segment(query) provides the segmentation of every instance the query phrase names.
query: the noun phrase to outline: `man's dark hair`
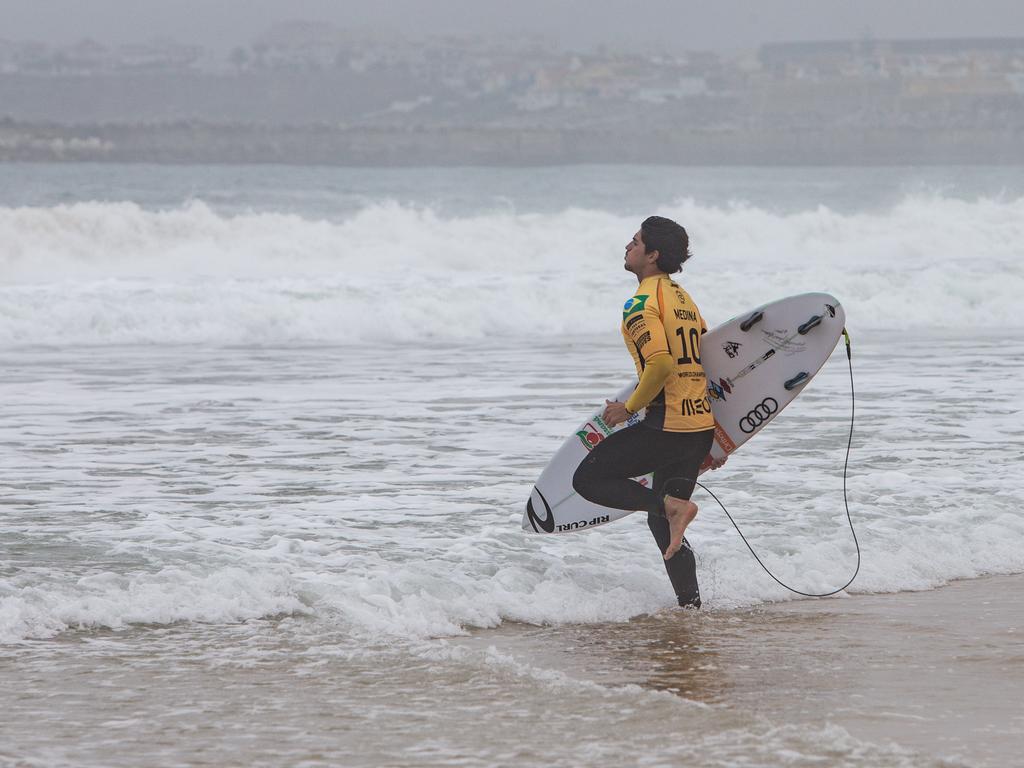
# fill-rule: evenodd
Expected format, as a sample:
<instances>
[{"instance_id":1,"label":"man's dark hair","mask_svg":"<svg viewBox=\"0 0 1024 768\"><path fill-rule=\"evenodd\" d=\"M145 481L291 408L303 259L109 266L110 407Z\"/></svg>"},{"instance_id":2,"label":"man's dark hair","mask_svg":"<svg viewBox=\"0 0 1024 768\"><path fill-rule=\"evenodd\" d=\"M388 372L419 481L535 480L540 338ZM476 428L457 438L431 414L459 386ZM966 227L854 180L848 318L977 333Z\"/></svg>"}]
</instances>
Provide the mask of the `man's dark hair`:
<instances>
[{"instance_id":1,"label":"man's dark hair","mask_svg":"<svg viewBox=\"0 0 1024 768\"><path fill-rule=\"evenodd\" d=\"M692 256L689 250L689 239L686 229L671 219L658 216L651 216L644 221L641 226L641 235L645 248L645 254L656 250L660 252L656 263L659 269L668 274L680 271L683 263Z\"/></svg>"}]
</instances>

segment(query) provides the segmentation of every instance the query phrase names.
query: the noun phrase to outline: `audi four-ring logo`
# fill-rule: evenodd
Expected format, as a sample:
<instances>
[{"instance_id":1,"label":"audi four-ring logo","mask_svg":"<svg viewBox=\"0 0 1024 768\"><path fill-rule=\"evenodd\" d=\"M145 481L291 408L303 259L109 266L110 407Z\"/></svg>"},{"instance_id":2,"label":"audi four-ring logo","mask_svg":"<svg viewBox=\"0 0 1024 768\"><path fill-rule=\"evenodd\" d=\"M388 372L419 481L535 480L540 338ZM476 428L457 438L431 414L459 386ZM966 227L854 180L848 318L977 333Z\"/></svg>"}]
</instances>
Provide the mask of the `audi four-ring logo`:
<instances>
[{"instance_id":1,"label":"audi four-ring logo","mask_svg":"<svg viewBox=\"0 0 1024 768\"><path fill-rule=\"evenodd\" d=\"M778 402L773 398L767 397L744 416L739 422L739 426L745 434L750 434L758 427L767 421L771 415L777 412L778 408Z\"/></svg>"}]
</instances>

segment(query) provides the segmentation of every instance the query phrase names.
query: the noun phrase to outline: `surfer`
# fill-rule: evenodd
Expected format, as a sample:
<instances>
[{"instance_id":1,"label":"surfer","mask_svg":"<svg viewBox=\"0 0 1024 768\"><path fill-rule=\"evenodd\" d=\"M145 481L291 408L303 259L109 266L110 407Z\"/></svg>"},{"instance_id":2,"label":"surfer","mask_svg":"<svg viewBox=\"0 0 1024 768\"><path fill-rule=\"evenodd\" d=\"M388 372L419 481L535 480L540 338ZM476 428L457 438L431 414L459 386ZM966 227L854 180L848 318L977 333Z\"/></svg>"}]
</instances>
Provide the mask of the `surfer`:
<instances>
[{"instance_id":1,"label":"surfer","mask_svg":"<svg viewBox=\"0 0 1024 768\"><path fill-rule=\"evenodd\" d=\"M602 418L612 428L646 407L645 419L600 441L581 463L573 476L573 488L586 500L610 508L648 511L648 525L660 549L680 606L700 607L694 553L683 535L699 509L690 499L701 464L709 454L714 434L714 420L707 394L707 382L700 360L700 337L708 328L688 293L670 278L690 256L688 236L684 227L667 218L653 216L646 219L625 249L625 269L636 275L640 287L624 306L621 332L637 369L639 384L626 402L607 401ZM654 471L653 488L647 488L630 479ZM716 469L724 459L711 465Z\"/></svg>"}]
</instances>

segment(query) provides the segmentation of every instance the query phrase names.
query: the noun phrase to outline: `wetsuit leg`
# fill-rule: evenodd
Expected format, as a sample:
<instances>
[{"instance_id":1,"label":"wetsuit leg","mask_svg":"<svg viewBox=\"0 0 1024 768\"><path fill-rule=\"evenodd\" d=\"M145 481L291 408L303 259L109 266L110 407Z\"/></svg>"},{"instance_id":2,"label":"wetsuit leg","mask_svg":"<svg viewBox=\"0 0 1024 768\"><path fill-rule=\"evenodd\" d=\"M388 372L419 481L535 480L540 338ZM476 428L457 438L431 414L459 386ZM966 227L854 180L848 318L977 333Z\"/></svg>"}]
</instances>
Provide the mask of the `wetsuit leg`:
<instances>
[{"instance_id":1,"label":"wetsuit leg","mask_svg":"<svg viewBox=\"0 0 1024 768\"><path fill-rule=\"evenodd\" d=\"M687 434L693 439L688 440L678 461L655 472L654 479L654 489L660 496L667 493L678 498L689 499L695 486L697 473L701 463L710 450L713 440L713 429L705 432ZM701 602L696 572L695 556L689 543L684 537L682 547L671 559L665 562L665 567L680 606L700 608ZM669 526L665 517L648 513L648 526L662 554L666 551L670 540Z\"/></svg>"},{"instance_id":2,"label":"wetsuit leg","mask_svg":"<svg viewBox=\"0 0 1024 768\"><path fill-rule=\"evenodd\" d=\"M600 441L572 475L572 488L585 499L606 508L647 510L647 524L662 555L669 548L669 522L665 517L662 500L666 493L679 499L690 499L700 464L710 452L715 433L712 429L699 432L668 432L638 425L618 431ZM683 546L665 566L680 605L700 607L700 591L697 585L696 561L689 543L683 538ZM647 488L630 478L645 474L654 471L654 487Z\"/></svg>"},{"instance_id":3,"label":"wetsuit leg","mask_svg":"<svg viewBox=\"0 0 1024 768\"><path fill-rule=\"evenodd\" d=\"M671 460L661 464L655 472L654 489L660 495L670 495L676 498L689 499L693 493L701 464L710 451L714 437L713 429L694 433L662 433L675 436L670 454Z\"/></svg>"},{"instance_id":4,"label":"wetsuit leg","mask_svg":"<svg viewBox=\"0 0 1024 768\"><path fill-rule=\"evenodd\" d=\"M635 425L614 433L600 442L579 465L573 477L573 489L585 499L599 505L617 509L642 510L663 515L660 498L653 489L642 486L631 478L652 472L668 460L673 461L672 454L664 452L670 448L665 435L680 435Z\"/></svg>"},{"instance_id":5,"label":"wetsuit leg","mask_svg":"<svg viewBox=\"0 0 1024 768\"><path fill-rule=\"evenodd\" d=\"M613 508L648 511L648 525L662 553L668 548L670 533L661 500L666 493L677 498L689 499L692 494L700 465L710 450L713 440L713 430L691 433L674 433L645 427L641 424L617 432L600 442L581 463L573 477L573 488L584 498L594 503ZM700 599L694 554L685 538L684 545L675 556L664 563L680 606L700 607ZM629 479L654 471L654 487L648 489Z\"/></svg>"},{"instance_id":6,"label":"wetsuit leg","mask_svg":"<svg viewBox=\"0 0 1024 768\"><path fill-rule=\"evenodd\" d=\"M585 499L600 505L617 509L643 510L663 516L662 497L666 494L683 499L690 499L700 465L710 449L713 439L713 430L690 433L669 432L645 427L642 423L619 431L602 440L579 465L573 477L573 489ZM647 488L630 479L654 471L657 488Z\"/></svg>"},{"instance_id":7,"label":"wetsuit leg","mask_svg":"<svg viewBox=\"0 0 1024 768\"><path fill-rule=\"evenodd\" d=\"M680 606L698 608L701 604L696 568L695 556L689 543L684 536L682 548L669 560L664 562L666 570ZM667 550L670 538L669 525L664 517L648 513L648 526L662 554Z\"/></svg>"}]
</instances>

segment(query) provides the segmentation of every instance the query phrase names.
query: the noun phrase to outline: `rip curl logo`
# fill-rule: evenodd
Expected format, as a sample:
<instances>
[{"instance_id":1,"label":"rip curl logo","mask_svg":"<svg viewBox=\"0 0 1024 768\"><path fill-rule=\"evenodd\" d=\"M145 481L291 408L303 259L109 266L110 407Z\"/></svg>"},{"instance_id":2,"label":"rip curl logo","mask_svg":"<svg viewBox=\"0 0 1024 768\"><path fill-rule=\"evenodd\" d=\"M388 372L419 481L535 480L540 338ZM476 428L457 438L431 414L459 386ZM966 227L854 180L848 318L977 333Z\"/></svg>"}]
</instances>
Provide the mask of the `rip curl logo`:
<instances>
[{"instance_id":1,"label":"rip curl logo","mask_svg":"<svg viewBox=\"0 0 1024 768\"><path fill-rule=\"evenodd\" d=\"M587 527L608 523L610 520L610 516L606 515L604 516L597 517L588 521L584 520L576 521L566 524L557 526L557 531L562 532L572 530L576 530Z\"/></svg>"},{"instance_id":2,"label":"rip curl logo","mask_svg":"<svg viewBox=\"0 0 1024 768\"><path fill-rule=\"evenodd\" d=\"M625 302L623 310L623 318L624 320L631 315L644 309L646 301L649 297L648 295L638 295L631 298Z\"/></svg>"},{"instance_id":3,"label":"rip curl logo","mask_svg":"<svg viewBox=\"0 0 1024 768\"><path fill-rule=\"evenodd\" d=\"M552 509L541 492L535 487L534 492L539 498L545 510L545 517L540 517L536 511L533 502L532 493L527 505L527 516L529 521L535 532L539 532L543 531L549 533L553 533L555 526Z\"/></svg>"}]
</instances>

